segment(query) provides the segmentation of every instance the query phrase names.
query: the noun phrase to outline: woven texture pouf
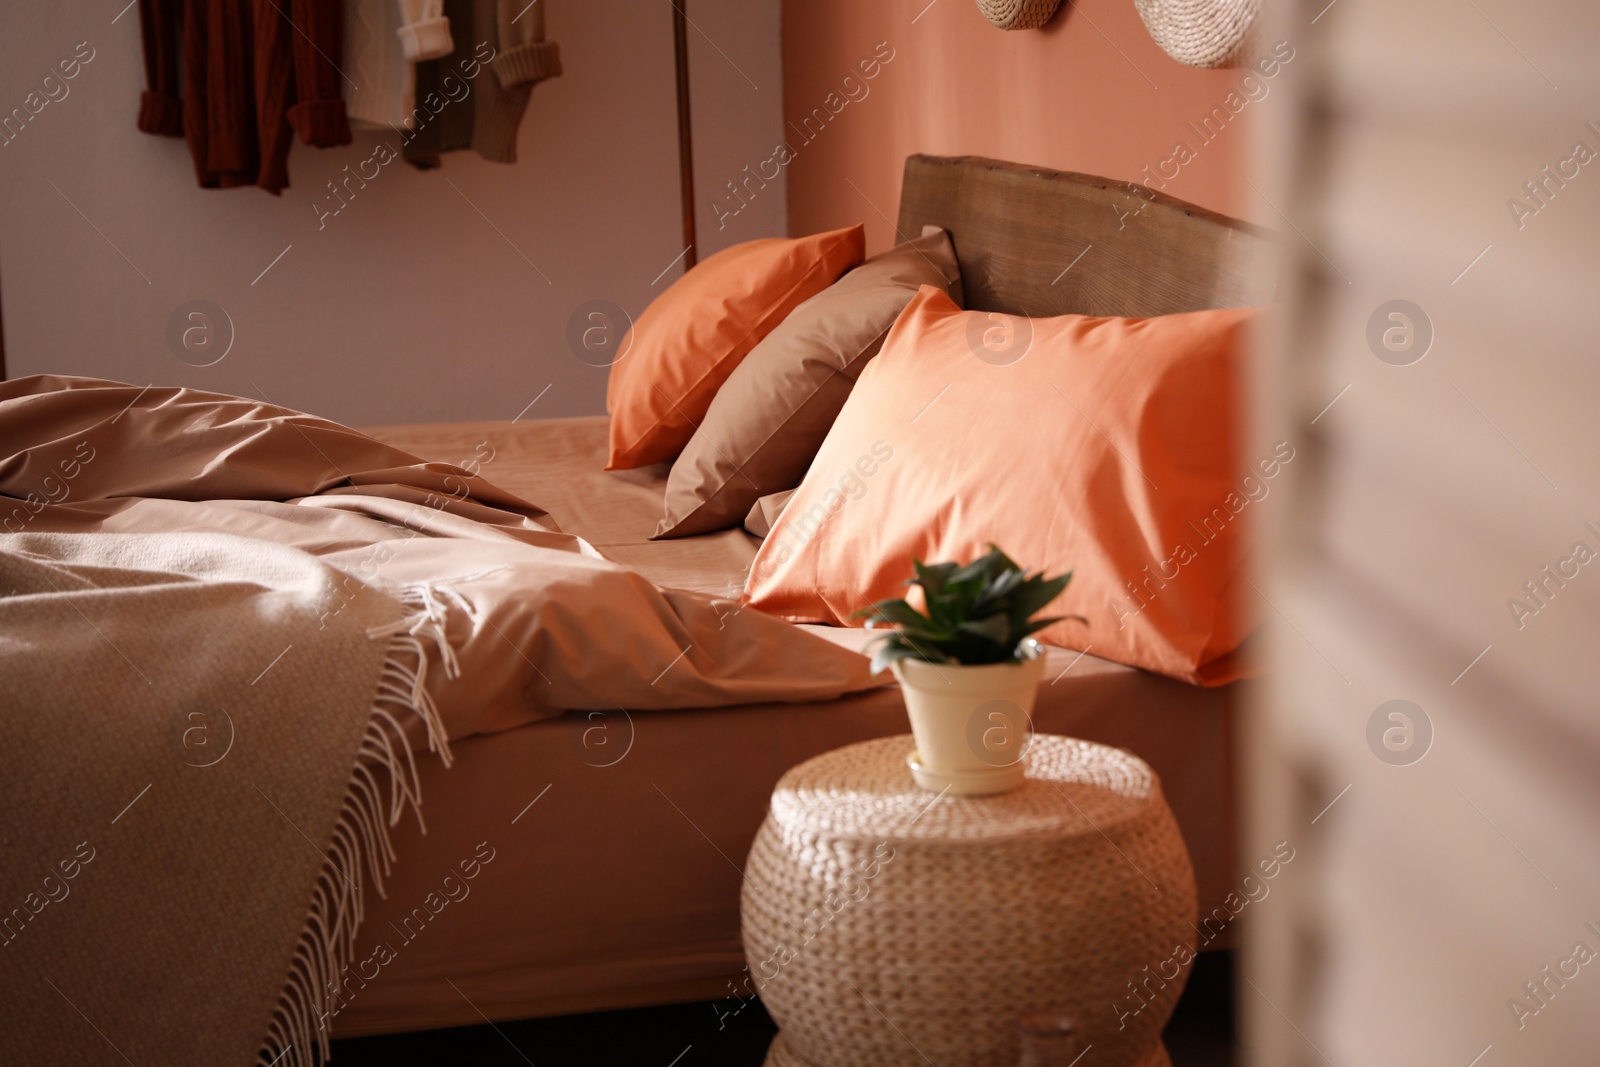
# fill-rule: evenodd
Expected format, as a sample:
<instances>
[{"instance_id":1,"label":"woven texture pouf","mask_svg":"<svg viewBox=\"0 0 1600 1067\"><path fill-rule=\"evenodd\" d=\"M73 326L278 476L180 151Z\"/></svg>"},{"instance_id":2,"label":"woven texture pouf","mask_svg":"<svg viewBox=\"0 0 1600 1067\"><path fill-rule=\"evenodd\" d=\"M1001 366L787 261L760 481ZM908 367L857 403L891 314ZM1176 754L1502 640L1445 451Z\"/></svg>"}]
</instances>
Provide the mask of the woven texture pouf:
<instances>
[{"instance_id":1,"label":"woven texture pouf","mask_svg":"<svg viewBox=\"0 0 1600 1067\"><path fill-rule=\"evenodd\" d=\"M780 1029L766 1060L768 1067L1016 1066L1021 1048L1012 1024L1023 1013L1047 1011L1071 1015L1097 1067L1153 1067L1170 1063L1159 1037L1187 978L1187 968L1172 963L1176 947L1192 944L1197 898L1189 858L1155 775L1143 761L1118 749L1063 737L1035 736L1025 786L991 798L943 796L916 788L905 762L913 738L903 735L843 747L793 768L781 778L746 865L742 896L743 941L753 983Z\"/></svg>"}]
</instances>

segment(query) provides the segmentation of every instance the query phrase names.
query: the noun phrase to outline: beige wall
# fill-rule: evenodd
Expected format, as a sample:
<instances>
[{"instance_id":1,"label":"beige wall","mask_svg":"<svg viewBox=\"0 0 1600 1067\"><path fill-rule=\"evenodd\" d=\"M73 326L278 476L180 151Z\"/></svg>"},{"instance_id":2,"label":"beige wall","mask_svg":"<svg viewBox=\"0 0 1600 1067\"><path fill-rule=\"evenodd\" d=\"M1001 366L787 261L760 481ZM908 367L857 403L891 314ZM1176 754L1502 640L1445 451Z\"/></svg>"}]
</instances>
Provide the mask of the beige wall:
<instances>
[{"instance_id":1,"label":"beige wall","mask_svg":"<svg viewBox=\"0 0 1600 1067\"><path fill-rule=\"evenodd\" d=\"M697 249L701 259L737 242L787 233L786 174L780 173L751 198L747 208L732 216L717 211L717 204L726 200L728 182L744 178L743 168L763 160L783 134L780 0L690 0L683 6L689 19L690 88L693 123L696 199Z\"/></svg>"},{"instance_id":2,"label":"beige wall","mask_svg":"<svg viewBox=\"0 0 1600 1067\"><path fill-rule=\"evenodd\" d=\"M312 202L341 168L369 157L383 137L364 132L347 148L291 152L291 186L280 199L254 189L199 190L183 142L142 135L134 127L142 75L136 10L68 0L7 8L0 48L0 100L8 112L79 42L88 41L96 56L0 155L0 268L9 375L59 372L201 387L260 397L353 423L512 417L542 393L528 417L601 412L606 371L576 359L565 341L568 316L585 300L610 299L634 315L679 272L669 266L682 249L670 7L654 0L546 0L549 34L561 44L565 75L535 88L513 167L458 153L430 174L394 161L320 230ZM708 69L697 131L712 159L742 151L740 141L777 119L776 0L718 11L711 2L694 16L695 63ZM235 330L231 351L216 365L195 368L175 357L164 335L173 309L195 298L223 307ZM761 84L760 93L717 91L721 56L707 38ZM754 219L746 237L774 225Z\"/></svg>"}]
</instances>

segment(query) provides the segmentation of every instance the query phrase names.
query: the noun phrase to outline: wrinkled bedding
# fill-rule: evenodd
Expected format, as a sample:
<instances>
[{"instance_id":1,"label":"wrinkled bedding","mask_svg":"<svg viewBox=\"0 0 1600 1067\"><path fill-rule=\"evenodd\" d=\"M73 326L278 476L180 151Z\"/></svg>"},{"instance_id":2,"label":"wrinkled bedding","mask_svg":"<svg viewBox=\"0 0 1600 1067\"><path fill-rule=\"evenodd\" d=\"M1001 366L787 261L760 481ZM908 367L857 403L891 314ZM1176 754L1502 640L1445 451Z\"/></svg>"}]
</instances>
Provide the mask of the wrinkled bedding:
<instances>
[{"instance_id":1,"label":"wrinkled bedding","mask_svg":"<svg viewBox=\"0 0 1600 1067\"><path fill-rule=\"evenodd\" d=\"M299 549L352 576L348 591L331 596L324 611L336 616L365 584L381 589L426 584L442 616L455 662L433 664L427 681L449 739L508 729L573 709L709 708L753 703L822 701L874 686L864 656L705 592L658 588L560 528L546 512L460 466L426 461L349 428L270 404L185 388L141 387L94 379L46 375L0 383L0 529L9 532L223 532Z\"/></svg>"},{"instance_id":2,"label":"wrinkled bedding","mask_svg":"<svg viewBox=\"0 0 1600 1067\"><path fill-rule=\"evenodd\" d=\"M0 902L0 1000L8 1009L0 1034L0 1063L99 1064L110 1049L67 1004L36 999L44 977L86 1005L130 1062L206 1065L275 1062L281 1067L311 1067L328 1034L313 1022L330 1010L322 977L347 961L367 882L381 889L392 851L389 827L418 798L417 765L432 760L408 741L402 722L421 729L442 766L451 758L418 677L427 604L367 587L331 620L324 608L349 577L304 552L223 534L28 533L0 533ZM195 989L204 989L207 1012L194 1011ZM325 854L303 845L311 839L331 842ZM59 862L77 842L73 863Z\"/></svg>"}]
</instances>

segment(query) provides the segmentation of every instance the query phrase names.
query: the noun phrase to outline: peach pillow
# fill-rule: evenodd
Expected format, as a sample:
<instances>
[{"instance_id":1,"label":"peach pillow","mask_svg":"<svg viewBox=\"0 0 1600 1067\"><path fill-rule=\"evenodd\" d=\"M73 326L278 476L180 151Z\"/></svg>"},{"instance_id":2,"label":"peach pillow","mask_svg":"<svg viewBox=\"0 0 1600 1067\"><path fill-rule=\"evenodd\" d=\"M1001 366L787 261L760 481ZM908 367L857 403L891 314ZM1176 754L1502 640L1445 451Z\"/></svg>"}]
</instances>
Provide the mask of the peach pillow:
<instances>
[{"instance_id":1,"label":"peach pillow","mask_svg":"<svg viewBox=\"0 0 1600 1067\"><path fill-rule=\"evenodd\" d=\"M800 238L769 238L745 242L716 253L680 277L642 313L622 346L623 356L612 366L607 391L607 409L611 416L608 470L635 468L676 456L690 439L719 388L745 356L798 305L826 288L864 259L864 229L859 225Z\"/></svg>"},{"instance_id":2,"label":"peach pillow","mask_svg":"<svg viewBox=\"0 0 1600 1067\"><path fill-rule=\"evenodd\" d=\"M1200 684L1222 684L1244 673L1234 652L1259 618L1260 602L1242 586L1255 472L1240 469L1242 366L1247 328L1260 309L1222 309L1142 319L1075 316L1033 319L961 310L940 290L925 285L897 321L877 358L867 365L799 489L786 504L752 564L747 586L751 606L793 621L861 625L851 614L871 601L904 595L913 560L973 560L993 541L1027 568L1076 574L1048 614L1083 614L1089 623L1060 622L1036 635L1042 640Z\"/></svg>"}]
</instances>

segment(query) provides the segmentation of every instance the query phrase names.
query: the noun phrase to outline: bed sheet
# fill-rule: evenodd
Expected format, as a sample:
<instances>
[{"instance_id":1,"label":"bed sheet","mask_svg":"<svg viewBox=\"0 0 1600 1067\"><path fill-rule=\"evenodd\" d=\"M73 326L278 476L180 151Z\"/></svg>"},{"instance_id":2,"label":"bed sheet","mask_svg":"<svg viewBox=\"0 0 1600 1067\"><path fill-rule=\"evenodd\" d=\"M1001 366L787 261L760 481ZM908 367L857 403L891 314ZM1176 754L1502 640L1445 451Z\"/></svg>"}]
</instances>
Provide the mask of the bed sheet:
<instances>
[{"instance_id":1,"label":"bed sheet","mask_svg":"<svg viewBox=\"0 0 1600 1067\"><path fill-rule=\"evenodd\" d=\"M547 511L564 532L580 535L608 558L637 571L657 585L694 590L720 596L738 596L760 541L740 529L666 541L648 540L663 512L663 497L670 464L660 463L633 470L606 471L608 420L601 416L509 422L443 423L372 427L366 431L381 440L426 459L453 462Z\"/></svg>"},{"instance_id":2,"label":"bed sheet","mask_svg":"<svg viewBox=\"0 0 1600 1067\"><path fill-rule=\"evenodd\" d=\"M370 976L348 984L332 1029L338 1037L727 996L742 967L738 912L741 868L777 780L787 768L832 748L908 729L899 692L890 686L824 703L748 706L701 711L580 713L458 743L455 768L421 768L427 836L408 823L396 832L397 864L384 899L370 897L352 972ZM660 584L724 595L737 591L757 541L740 530L658 543L647 539L660 515L666 466L605 473L605 418L375 427L378 438L429 459L460 463L546 509L561 527ZM1159 774L1194 861L1203 912L1223 899L1235 879L1230 714L1243 684L1206 690L1064 649L1051 648L1035 714L1035 728L1115 745L1141 755ZM810 627L822 636L859 649L865 631Z\"/></svg>"}]
</instances>

